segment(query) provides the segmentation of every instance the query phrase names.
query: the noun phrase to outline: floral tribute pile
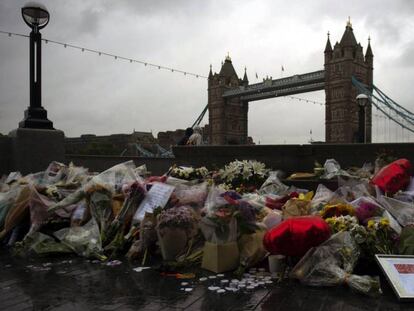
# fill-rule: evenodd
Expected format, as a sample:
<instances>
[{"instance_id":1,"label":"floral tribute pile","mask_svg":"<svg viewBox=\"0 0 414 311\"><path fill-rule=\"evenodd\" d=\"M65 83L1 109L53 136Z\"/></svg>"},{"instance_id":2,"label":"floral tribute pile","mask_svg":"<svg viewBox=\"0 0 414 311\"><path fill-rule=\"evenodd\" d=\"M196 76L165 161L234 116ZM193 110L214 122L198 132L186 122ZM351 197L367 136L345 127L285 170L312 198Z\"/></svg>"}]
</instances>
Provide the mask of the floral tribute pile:
<instances>
[{"instance_id":1,"label":"floral tribute pile","mask_svg":"<svg viewBox=\"0 0 414 311\"><path fill-rule=\"evenodd\" d=\"M178 271L183 268L198 267L217 273L233 271L240 276L252 269L268 270L267 257L271 255L287 257L287 272L283 271L282 276L298 279L301 283L312 286L331 286L346 284L355 291L369 295L377 295L381 292L379 278L374 275L358 275L362 267L375 267L375 254L397 254L414 255L414 195L410 163L404 158L377 168L374 172L370 165L364 165L363 174L341 170L337 162L329 159L321 178L339 178L339 188L333 191L324 186L322 179L315 192L282 184L279 173L266 168L265 164L251 160L235 161L216 171L200 168L172 166L164 176L148 176L145 166L136 167L132 161L119 164L99 174L90 173L86 168L52 162L45 171L24 176L16 171L0 178L0 240L4 248L9 248L17 256L29 256L68 253L104 261L125 258L146 265L157 264L161 261L172 270ZM380 272L373 268L373 274Z\"/></svg>"}]
</instances>

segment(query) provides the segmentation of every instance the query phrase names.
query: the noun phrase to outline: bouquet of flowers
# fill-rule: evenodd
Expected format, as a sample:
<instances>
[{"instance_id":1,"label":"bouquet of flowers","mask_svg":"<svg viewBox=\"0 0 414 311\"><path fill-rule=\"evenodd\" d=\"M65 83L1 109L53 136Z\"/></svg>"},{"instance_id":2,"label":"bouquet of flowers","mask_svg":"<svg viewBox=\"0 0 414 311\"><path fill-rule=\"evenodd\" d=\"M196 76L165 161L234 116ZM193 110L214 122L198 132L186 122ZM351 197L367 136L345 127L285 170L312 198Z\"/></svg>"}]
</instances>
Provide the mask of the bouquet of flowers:
<instances>
[{"instance_id":1,"label":"bouquet of flowers","mask_svg":"<svg viewBox=\"0 0 414 311\"><path fill-rule=\"evenodd\" d=\"M386 218L374 218L369 220L366 227L359 224L358 219L354 216L347 215L345 216L334 216L326 219L326 221L329 225L333 233L348 231L352 236L361 249L362 256L369 261L373 260L375 254L390 254L394 253L397 234L391 229L389 220Z\"/></svg>"},{"instance_id":2,"label":"bouquet of flowers","mask_svg":"<svg viewBox=\"0 0 414 311\"><path fill-rule=\"evenodd\" d=\"M126 186L124 190L125 194L125 199L121 208L119 212L112 221L107 230L105 240L103 240L103 245L105 245L112 241L119 231L122 226L129 225L136 210L143 199L146 192L143 186L137 181L130 185ZM123 229L120 233L123 235Z\"/></svg>"},{"instance_id":3,"label":"bouquet of flowers","mask_svg":"<svg viewBox=\"0 0 414 311\"><path fill-rule=\"evenodd\" d=\"M283 214L283 218L286 219L293 217L309 215L310 214L311 200L313 196L313 191L312 191L305 194L301 193L299 195L297 198L292 198L290 199L283 205L282 210Z\"/></svg>"},{"instance_id":4,"label":"bouquet of flowers","mask_svg":"<svg viewBox=\"0 0 414 311\"><path fill-rule=\"evenodd\" d=\"M347 215L351 215L351 216L355 215L355 210L353 206L348 204L340 203L336 204L331 204L325 205L321 211L320 212L320 216L325 219L328 218L335 216Z\"/></svg>"},{"instance_id":5,"label":"bouquet of flowers","mask_svg":"<svg viewBox=\"0 0 414 311\"><path fill-rule=\"evenodd\" d=\"M112 193L104 186L97 184L88 189L86 192L86 197L91 214L97 223L100 231L100 235L101 241L106 241L106 232L111 220L112 216L112 206L111 202L112 198Z\"/></svg>"},{"instance_id":6,"label":"bouquet of flowers","mask_svg":"<svg viewBox=\"0 0 414 311\"><path fill-rule=\"evenodd\" d=\"M390 254L394 253L395 246L395 242L397 237L396 233L391 229L390 225L390 221L386 218L376 218L368 221L366 229L367 233L366 239L364 244L369 252L372 256L379 253L382 254Z\"/></svg>"},{"instance_id":7,"label":"bouquet of flowers","mask_svg":"<svg viewBox=\"0 0 414 311\"><path fill-rule=\"evenodd\" d=\"M378 203L373 199L369 197L361 197L356 200L350 203L355 207L355 212L356 216L361 223L366 224L367 221L371 218L376 216L380 216L384 213L384 208Z\"/></svg>"},{"instance_id":8,"label":"bouquet of flowers","mask_svg":"<svg viewBox=\"0 0 414 311\"><path fill-rule=\"evenodd\" d=\"M65 245L79 255L89 258L96 258L100 260L106 260L107 258L103 254L101 239L98 224L93 217L90 221L83 226L64 228L54 233L54 236L62 242Z\"/></svg>"},{"instance_id":9,"label":"bouquet of flowers","mask_svg":"<svg viewBox=\"0 0 414 311\"><path fill-rule=\"evenodd\" d=\"M322 244L309 250L306 254L293 269L291 273L291 277L298 279L305 285L316 286L335 286L343 284L347 284L352 289L363 294L371 296L375 296L381 293L380 285L378 277L362 276L352 274L355 265L360 255L360 251L351 234L346 231L341 231L333 236Z\"/></svg>"},{"instance_id":10,"label":"bouquet of flowers","mask_svg":"<svg viewBox=\"0 0 414 311\"><path fill-rule=\"evenodd\" d=\"M144 217L136 231L139 235L139 239L135 240L131 246L126 256L130 260L135 259L142 255L142 260L141 262L143 266L145 266L148 255L150 249L154 246L157 241L157 237L156 224L157 221L156 216L156 212L152 213L145 213Z\"/></svg>"},{"instance_id":11,"label":"bouquet of flowers","mask_svg":"<svg viewBox=\"0 0 414 311\"><path fill-rule=\"evenodd\" d=\"M352 232L355 230L356 226L359 226L357 217L352 216L348 215L344 216L340 215L342 216L335 216L325 219L326 223L330 226L332 232L335 233L342 231L348 231Z\"/></svg>"},{"instance_id":12,"label":"bouquet of flowers","mask_svg":"<svg viewBox=\"0 0 414 311\"><path fill-rule=\"evenodd\" d=\"M127 241L124 236L126 232L130 227L132 220L132 218L136 211L140 203L141 203L145 196L146 191L142 185L138 181L134 181L131 185L124 187L125 199L121 208L119 212L112 221L106 231L105 240L103 240L103 244L105 248L105 251L111 250L113 255L116 255L117 252L123 249Z\"/></svg>"},{"instance_id":13,"label":"bouquet of flowers","mask_svg":"<svg viewBox=\"0 0 414 311\"><path fill-rule=\"evenodd\" d=\"M188 180L198 180L203 179L207 177L209 173L208 169L206 167L202 167L196 168L191 167L175 166L170 171L170 176L181 179Z\"/></svg>"},{"instance_id":14,"label":"bouquet of flowers","mask_svg":"<svg viewBox=\"0 0 414 311\"><path fill-rule=\"evenodd\" d=\"M196 216L191 207L185 206L178 206L180 207L175 207L162 211L158 216L157 233L162 255L163 255L164 260L172 260L184 252L188 245L196 234L198 229Z\"/></svg>"},{"instance_id":15,"label":"bouquet of flowers","mask_svg":"<svg viewBox=\"0 0 414 311\"><path fill-rule=\"evenodd\" d=\"M234 230L229 230L229 224L232 223L231 229L233 225L232 219L236 220L236 232L229 234L237 238L237 234L252 234L257 230L258 226L256 221L260 210L260 207L252 205L247 201L242 199L241 195L234 191L226 191L223 189L217 187L213 187L210 192L206 201L205 211L207 215L206 215L204 223L214 224L216 237L220 240L230 240L225 237L229 232ZM206 237L207 241L212 239ZM211 235L206 233L208 237Z\"/></svg>"},{"instance_id":16,"label":"bouquet of flowers","mask_svg":"<svg viewBox=\"0 0 414 311\"><path fill-rule=\"evenodd\" d=\"M246 160L240 161L236 160L226 165L224 169L220 169L216 177L216 182L221 183L228 184L231 188L236 190L238 193L251 192L259 187L263 184L267 177L268 173L268 169L266 169L265 164L254 160Z\"/></svg>"}]
</instances>

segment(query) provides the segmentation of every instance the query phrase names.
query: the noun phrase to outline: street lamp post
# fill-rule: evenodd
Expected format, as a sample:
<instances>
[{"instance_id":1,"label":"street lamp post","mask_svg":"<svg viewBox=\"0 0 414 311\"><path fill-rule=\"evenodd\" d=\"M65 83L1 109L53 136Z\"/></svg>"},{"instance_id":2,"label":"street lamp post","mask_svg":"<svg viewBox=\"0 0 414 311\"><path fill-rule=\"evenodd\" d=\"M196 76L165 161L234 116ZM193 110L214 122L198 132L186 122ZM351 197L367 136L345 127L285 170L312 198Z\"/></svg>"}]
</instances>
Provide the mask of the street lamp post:
<instances>
[{"instance_id":1,"label":"street lamp post","mask_svg":"<svg viewBox=\"0 0 414 311\"><path fill-rule=\"evenodd\" d=\"M23 19L25 22L32 30L30 34L30 105L26 111L25 110L24 118L19 124L19 128L51 129L53 129L53 122L47 119L47 111L41 106L41 33L38 31L43 28L48 24L50 15L46 8L42 5L34 2L28 2L21 10Z\"/></svg>"},{"instance_id":2,"label":"street lamp post","mask_svg":"<svg viewBox=\"0 0 414 311\"><path fill-rule=\"evenodd\" d=\"M358 124L358 142L361 143L366 143L366 108L368 101L368 96L365 94L359 94L356 98L359 107Z\"/></svg>"}]
</instances>

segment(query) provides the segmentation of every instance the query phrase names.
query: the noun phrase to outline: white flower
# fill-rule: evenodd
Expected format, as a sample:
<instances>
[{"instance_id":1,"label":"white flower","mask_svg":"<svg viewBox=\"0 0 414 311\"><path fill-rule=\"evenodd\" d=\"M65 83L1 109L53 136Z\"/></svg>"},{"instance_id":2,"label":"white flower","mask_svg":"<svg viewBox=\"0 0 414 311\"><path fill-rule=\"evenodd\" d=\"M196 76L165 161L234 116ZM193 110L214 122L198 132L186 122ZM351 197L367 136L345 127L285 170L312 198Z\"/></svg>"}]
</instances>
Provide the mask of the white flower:
<instances>
[{"instance_id":1,"label":"white flower","mask_svg":"<svg viewBox=\"0 0 414 311\"><path fill-rule=\"evenodd\" d=\"M248 166L244 166L242 171L242 175L243 179L247 180L248 179L252 176L252 173L249 167Z\"/></svg>"},{"instance_id":2,"label":"white flower","mask_svg":"<svg viewBox=\"0 0 414 311\"><path fill-rule=\"evenodd\" d=\"M256 161L251 161L251 167L253 171L253 173L259 175L264 176L266 172L265 165L266 164Z\"/></svg>"}]
</instances>

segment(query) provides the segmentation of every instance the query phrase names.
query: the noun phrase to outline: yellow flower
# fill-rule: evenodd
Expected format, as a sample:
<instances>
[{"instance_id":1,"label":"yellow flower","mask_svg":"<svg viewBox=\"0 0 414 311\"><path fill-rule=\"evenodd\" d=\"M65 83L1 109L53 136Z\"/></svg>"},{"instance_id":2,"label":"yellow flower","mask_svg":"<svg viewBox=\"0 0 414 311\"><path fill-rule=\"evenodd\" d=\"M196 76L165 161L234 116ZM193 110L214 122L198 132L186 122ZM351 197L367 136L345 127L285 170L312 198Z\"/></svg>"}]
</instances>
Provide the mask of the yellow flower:
<instances>
[{"instance_id":1,"label":"yellow flower","mask_svg":"<svg viewBox=\"0 0 414 311\"><path fill-rule=\"evenodd\" d=\"M367 229L370 229L371 230L375 228L375 221L373 220L369 220L367 224Z\"/></svg>"},{"instance_id":2,"label":"yellow flower","mask_svg":"<svg viewBox=\"0 0 414 311\"><path fill-rule=\"evenodd\" d=\"M340 223L338 227L338 231L344 231L348 228L347 227L344 223Z\"/></svg>"},{"instance_id":3,"label":"yellow flower","mask_svg":"<svg viewBox=\"0 0 414 311\"><path fill-rule=\"evenodd\" d=\"M324 218L332 217L334 216L349 215L353 216L355 213L353 206L347 204L343 204L339 203L340 204L330 205L326 205L320 213L321 217Z\"/></svg>"},{"instance_id":4,"label":"yellow flower","mask_svg":"<svg viewBox=\"0 0 414 311\"><path fill-rule=\"evenodd\" d=\"M315 192L311 191L309 192L305 193L307 194L300 193L298 199L306 201L311 201L314 193Z\"/></svg>"},{"instance_id":5,"label":"yellow flower","mask_svg":"<svg viewBox=\"0 0 414 311\"><path fill-rule=\"evenodd\" d=\"M389 227L390 224L389 219L385 218L382 218L379 223L380 226L383 227Z\"/></svg>"}]
</instances>

